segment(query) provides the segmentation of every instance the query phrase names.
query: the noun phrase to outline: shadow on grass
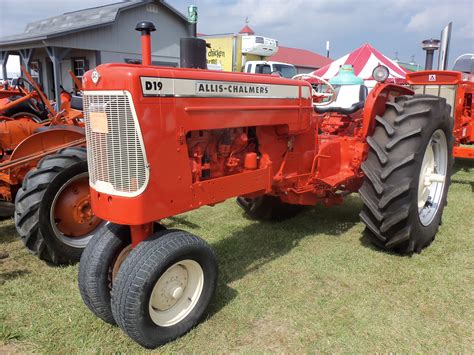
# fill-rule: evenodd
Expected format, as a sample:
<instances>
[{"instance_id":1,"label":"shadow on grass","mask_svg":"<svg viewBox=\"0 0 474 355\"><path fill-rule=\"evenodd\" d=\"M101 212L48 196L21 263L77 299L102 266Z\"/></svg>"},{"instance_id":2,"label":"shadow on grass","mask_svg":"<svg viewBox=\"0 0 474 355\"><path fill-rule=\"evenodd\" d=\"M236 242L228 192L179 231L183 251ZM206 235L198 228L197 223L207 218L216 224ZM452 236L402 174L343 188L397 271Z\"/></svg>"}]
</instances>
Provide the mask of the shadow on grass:
<instances>
[{"instance_id":1,"label":"shadow on grass","mask_svg":"<svg viewBox=\"0 0 474 355\"><path fill-rule=\"evenodd\" d=\"M14 223L6 223L0 225L0 245L3 244L9 244L18 240L20 240L19 239Z\"/></svg>"},{"instance_id":2,"label":"shadow on grass","mask_svg":"<svg viewBox=\"0 0 474 355\"><path fill-rule=\"evenodd\" d=\"M462 180L452 179L452 183L460 184L465 185L469 185L471 188L471 192L474 192L474 181L470 181Z\"/></svg>"},{"instance_id":3,"label":"shadow on grass","mask_svg":"<svg viewBox=\"0 0 474 355\"><path fill-rule=\"evenodd\" d=\"M172 216L167 218L168 222L166 224L166 228L168 229L180 227L182 225L183 225L189 228L195 229L199 229L200 227L199 225L192 222L181 216Z\"/></svg>"},{"instance_id":4,"label":"shadow on grass","mask_svg":"<svg viewBox=\"0 0 474 355\"><path fill-rule=\"evenodd\" d=\"M358 214L361 208L361 203L359 198L350 196L343 205L331 207L319 206L311 208L293 218L279 222L255 222L241 229L237 230L229 236L213 244L212 247L216 254L219 262L220 273L217 294L209 309L210 317L233 300L238 293L227 284L242 278L248 274L256 271L267 263L285 255L298 245L301 240L307 237L317 237L317 235L328 235L339 237L359 222Z\"/></svg>"},{"instance_id":5,"label":"shadow on grass","mask_svg":"<svg viewBox=\"0 0 474 355\"><path fill-rule=\"evenodd\" d=\"M455 174L460 171L469 172L470 172L474 171L474 160L472 159L459 159L459 158L455 160L455 163L453 169L453 174Z\"/></svg>"},{"instance_id":6,"label":"shadow on grass","mask_svg":"<svg viewBox=\"0 0 474 355\"><path fill-rule=\"evenodd\" d=\"M468 159L456 159L455 164L453 168L453 172L452 183L458 184L469 185L471 188L471 192L474 192L474 160ZM473 179L467 179L465 175L466 173L472 175L468 177ZM459 172L465 176L456 176L455 174Z\"/></svg>"},{"instance_id":7,"label":"shadow on grass","mask_svg":"<svg viewBox=\"0 0 474 355\"><path fill-rule=\"evenodd\" d=\"M21 277L30 273L30 271L25 269L19 269L21 270L17 270L5 272L0 272L0 285L6 282L7 281L15 279L19 277Z\"/></svg>"}]
</instances>

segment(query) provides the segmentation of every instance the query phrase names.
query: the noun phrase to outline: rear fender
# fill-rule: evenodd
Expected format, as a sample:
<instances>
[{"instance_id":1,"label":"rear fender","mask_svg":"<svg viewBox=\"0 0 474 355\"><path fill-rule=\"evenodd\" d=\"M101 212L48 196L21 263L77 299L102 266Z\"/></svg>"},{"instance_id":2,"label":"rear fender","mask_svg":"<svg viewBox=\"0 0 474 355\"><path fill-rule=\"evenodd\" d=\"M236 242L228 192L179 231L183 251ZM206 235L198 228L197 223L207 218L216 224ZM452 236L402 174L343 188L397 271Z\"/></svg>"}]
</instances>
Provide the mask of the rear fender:
<instances>
[{"instance_id":1,"label":"rear fender","mask_svg":"<svg viewBox=\"0 0 474 355\"><path fill-rule=\"evenodd\" d=\"M81 128L73 126L61 126L60 128L52 127L51 128L34 134L26 138L21 142L18 145L12 153L10 159L10 161L46 151L55 147L56 146L60 146L80 139L85 138L85 131Z\"/></svg>"}]
</instances>

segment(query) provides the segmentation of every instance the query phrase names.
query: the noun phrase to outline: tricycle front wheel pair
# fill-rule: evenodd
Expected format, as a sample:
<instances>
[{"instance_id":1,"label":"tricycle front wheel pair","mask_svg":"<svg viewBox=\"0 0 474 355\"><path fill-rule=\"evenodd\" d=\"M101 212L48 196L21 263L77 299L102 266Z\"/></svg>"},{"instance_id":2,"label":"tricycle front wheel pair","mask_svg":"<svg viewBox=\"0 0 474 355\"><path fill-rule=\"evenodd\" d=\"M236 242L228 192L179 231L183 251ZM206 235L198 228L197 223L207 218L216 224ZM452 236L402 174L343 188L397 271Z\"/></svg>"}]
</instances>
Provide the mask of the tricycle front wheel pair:
<instances>
[{"instance_id":1,"label":"tricycle front wheel pair","mask_svg":"<svg viewBox=\"0 0 474 355\"><path fill-rule=\"evenodd\" d=\"M106 322L117 325L134 340L146 348L155 348L185 334L201 320L215 291L217 282L217 262L213 251L205 241L195 235L179 230L160 230L132 249L130 245L130 231L128 226L109 224L102 228L87 246L81 258L79 273L79 289L85 304L97 316Z\"/></svg>"}]
</instances>

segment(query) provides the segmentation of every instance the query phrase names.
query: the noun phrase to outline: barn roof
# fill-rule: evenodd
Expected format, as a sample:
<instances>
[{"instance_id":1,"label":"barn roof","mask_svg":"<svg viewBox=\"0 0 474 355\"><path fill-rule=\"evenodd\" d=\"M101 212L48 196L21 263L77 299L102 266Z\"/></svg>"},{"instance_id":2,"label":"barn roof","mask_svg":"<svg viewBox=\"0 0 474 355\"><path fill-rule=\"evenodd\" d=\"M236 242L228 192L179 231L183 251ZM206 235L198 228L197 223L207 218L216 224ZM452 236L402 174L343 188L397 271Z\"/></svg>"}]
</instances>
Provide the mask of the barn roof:
<instances>
[{"instance_id":1,"label":"barn roof","mask_svg":"<svg viewBox=\"0 0 474 355\"><path fill-rule=\"evenodd\" d=\"M315 68L320 68L332 62L332 59L323 56L314 52L308 50L288 47L279 46L277 53L270 57L270 61L271 60L292 64L298 67Z\"/></svg>"},{"instance_id":2,"label":"barn roof","mask_svg":"<svg viewBox=\"0 0 474 355\"><path fill-rule=\"evenodd\" d=\"M153 0L132 0L75 11L33 22L27 24L24 32L19 34L12 35L0 38L0 45L15 44L44 40L52 37L56 37L91 29L111 24L115 21L120 11L140 6L146 4L156 2L164 6L183 21L187 21L186 17L166 2L162 0L155 1Z\"/></svg>"}]
</instances>

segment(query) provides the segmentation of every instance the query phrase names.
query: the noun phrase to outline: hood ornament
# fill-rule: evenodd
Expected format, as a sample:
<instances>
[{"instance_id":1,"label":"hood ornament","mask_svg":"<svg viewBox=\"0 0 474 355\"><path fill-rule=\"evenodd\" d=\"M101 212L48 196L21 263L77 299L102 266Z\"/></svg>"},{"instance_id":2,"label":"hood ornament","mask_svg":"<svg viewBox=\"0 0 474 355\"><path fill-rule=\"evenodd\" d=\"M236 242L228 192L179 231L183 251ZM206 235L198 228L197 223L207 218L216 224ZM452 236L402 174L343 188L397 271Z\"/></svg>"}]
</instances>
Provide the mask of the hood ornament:
<instances>
[{"instance_id":1,"label":"hood ornament","mask_svg":"<svg viewBox=\"0 0 474 355\"><path fill-rule=\"evenodd\" d=\"M91 78L94 84L97 84L100 78L100 76L99 72L95 69L94 69L91 75Z\"/></svg>"}]
</instances>

